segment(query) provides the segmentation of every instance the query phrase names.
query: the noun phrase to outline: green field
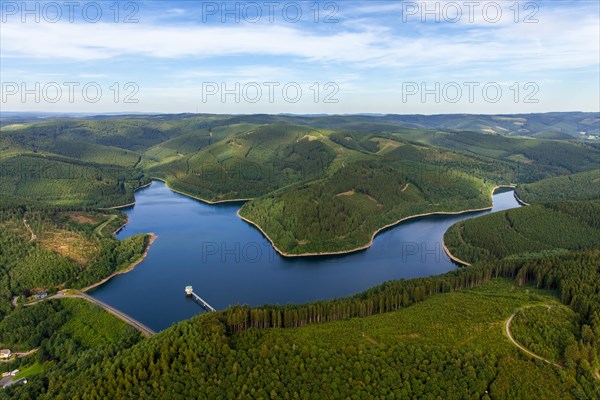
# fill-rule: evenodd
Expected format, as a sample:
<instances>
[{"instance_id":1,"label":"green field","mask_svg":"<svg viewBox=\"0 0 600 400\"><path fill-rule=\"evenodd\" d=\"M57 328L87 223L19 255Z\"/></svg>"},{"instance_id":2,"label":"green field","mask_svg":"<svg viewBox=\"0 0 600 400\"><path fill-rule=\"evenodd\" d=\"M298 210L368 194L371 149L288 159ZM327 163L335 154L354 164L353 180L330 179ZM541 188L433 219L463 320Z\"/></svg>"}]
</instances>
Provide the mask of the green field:
<instances>
[{"instance_id":1,"label":"green field","mask_svg":"<svg viewBox=\"0 0 600 400\"><path fill-rule=\"evenodd\" d=\"M32 376L37 375L43 372L44 368L42 364L41 364L37 362L22 370L17 374L15 375L14 380L25 378L29 378Z\"/></svg>"}]
</instances>

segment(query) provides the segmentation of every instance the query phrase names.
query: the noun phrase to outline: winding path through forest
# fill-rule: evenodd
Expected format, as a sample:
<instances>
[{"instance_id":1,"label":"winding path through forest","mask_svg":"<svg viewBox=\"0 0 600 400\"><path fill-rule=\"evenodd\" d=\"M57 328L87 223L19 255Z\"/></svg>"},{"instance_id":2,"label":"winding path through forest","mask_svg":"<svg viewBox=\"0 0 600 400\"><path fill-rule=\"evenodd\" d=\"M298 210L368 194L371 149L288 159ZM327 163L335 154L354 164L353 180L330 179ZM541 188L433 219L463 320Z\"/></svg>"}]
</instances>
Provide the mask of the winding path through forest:
<instances>
[{"instance_id":1,"label":"winding path through forest","mask_svg":"<svg viewBox=\"0 0 600 400\"><path fill-rule=\"evenodd\" d=\"M517 347L524 352L531 356L535 358L562 369L563 367L556 363L543 357L532 352L523 346L518 343L513 337L510 331L510 325L513 319L519 311L524 310L522 309L538 306L541 304L534 304L532 305L524 306L514 312L505 322L505 332L509 340ZM546 304L542 305L550 306Z\"/></svg>"},{"instance_id":2,"label":"winding path through forest","mask_svg":"<svg viewBox=\"0 0 600 400\"><path fill-rule=\"evenodd\" d=\"M31 228L27 222L26 218L24 216L23 218L23 223L27 230L30 232L31 236L30 242L31 241L33 241L37 239L37 236Z\"/></svg>"},{"instance_id":3,"label":"winding path through forest","mask_svg":"<svg viewBox=\"0 0 600 400\"><path fill-rule=\"evenodd\" d=\"M100 236L102 236L102 232L107 225L112 221L117 218L117 215L111 215L110 218L99 225L94 229L94 232Z\"/></svg>"},{"instance_id":4,"label":"winding path through forest","mask_svg":"<svg viewBox=\"0 0 600 400\"><path fill-rule=\"evenodd\" d=\"M518 348L527 354L535 358L552 365L562 369L564 368L562 366L554 362L532 352L523 346L518 343L513 337L510 331L510 325L513 319L517 313L526 308L541 306L551 307L554 305L544 304L532 304L520 308L513 313L505 322L505 332L509 340ZM595 379L600 380L600 368L592 372Z\"/></svg>"}]
</instances>

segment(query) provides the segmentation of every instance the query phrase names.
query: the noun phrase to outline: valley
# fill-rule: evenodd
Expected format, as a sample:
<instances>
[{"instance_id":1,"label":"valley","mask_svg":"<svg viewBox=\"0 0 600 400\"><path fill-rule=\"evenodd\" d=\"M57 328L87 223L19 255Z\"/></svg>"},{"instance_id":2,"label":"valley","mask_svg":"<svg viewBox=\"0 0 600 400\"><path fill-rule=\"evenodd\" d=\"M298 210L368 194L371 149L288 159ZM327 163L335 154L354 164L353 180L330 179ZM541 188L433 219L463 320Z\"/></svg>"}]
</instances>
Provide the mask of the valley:
<instances>
[{"instance_id":1,"label":"valley","mask_svg":"<svg viewBox=\"0 0 600 400\"><path fill-rule=\"evenodd\" d=\"M591 141L456 130L435 117L410 125L390 117L303 117L260 115L160 115L105 118L3 121L0 136L0 260L1 298L0 345L19 351L39 350L0 366L4 372L20 366L31 383L9 387L0 394L30 398L92 397L139 397L154 390L228 397L232 392L264 396L346 396L350 393L417 396L516 398L582 398L597 393L599 300L597 296L599 235L597 177L600 148ZM88 290L89 296L159 332L149 338L83 299L55 297L24 308L23 303L70 288ZM183 294L189 284L219 311L207 313ZM443 249L469 266L457 267ZM182 390L182 380L199 382ZM259 378L277 375L273 384ZM455 378L441 380L441 370ZM322 382L314 391L305 384ZM540 313L546 304L553 314ZM506 320L512 341L506 336Z\"/></svg>"}]
</instances>

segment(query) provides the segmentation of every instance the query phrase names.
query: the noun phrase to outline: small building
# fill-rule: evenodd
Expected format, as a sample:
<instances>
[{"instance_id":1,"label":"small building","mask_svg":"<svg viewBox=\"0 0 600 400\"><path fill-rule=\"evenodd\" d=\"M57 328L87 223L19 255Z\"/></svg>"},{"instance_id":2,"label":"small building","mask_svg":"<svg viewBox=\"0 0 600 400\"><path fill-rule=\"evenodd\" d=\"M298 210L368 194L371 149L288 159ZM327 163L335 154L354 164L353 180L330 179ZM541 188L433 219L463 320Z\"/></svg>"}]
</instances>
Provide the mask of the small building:
<instances>
[{"instance_id":1,"label":"small building","mask_svg":"<svg viewBox=\"0 0 600 400\"><path fill-rule=\"evenodd\" d=\"M193 292L193 287L191 286L186 286L185 288L185 292L187 296L191 296Z\"/></svg>"},{"instance_id":2,"label":"small building","mask_svg":"<svg viewBox=\"0 0 600 400\"><path fill-rule=\"evenodd\" d=\"M27 384L27 378L21 378L14 381L12 381L4 385L5 388L11 386L11 385L20 384Z\"/></svg>"},{"instance_id":3,"label":"small building","mask_svg":"<svg viewBox=\"0 0 600 400\"><path fill-rule=\"evenodd\" d=\"M9 349L0 349L0 359L9 359L12 355L12 351Z\"/></svg>"},{"instance_id":4,"label":"small building","mask_svg":"<svg viewBox=\"0 0 600 400\"><path fill-rule=\"evenodd\" d=\"M40 293L35 295L34 297L35 301L38 301L43 299L47 297L48 295L47 291L44 291Z\"/></svg>"}]
</instances>

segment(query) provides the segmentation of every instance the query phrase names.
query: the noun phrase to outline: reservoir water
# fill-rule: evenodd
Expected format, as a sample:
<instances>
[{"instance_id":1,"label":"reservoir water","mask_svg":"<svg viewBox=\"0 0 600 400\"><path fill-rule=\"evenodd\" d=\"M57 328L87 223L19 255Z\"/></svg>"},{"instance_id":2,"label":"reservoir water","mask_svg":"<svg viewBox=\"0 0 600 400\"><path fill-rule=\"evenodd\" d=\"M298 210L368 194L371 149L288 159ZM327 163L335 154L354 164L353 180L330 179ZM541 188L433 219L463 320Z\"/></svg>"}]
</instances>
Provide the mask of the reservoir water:
<instances>
[{"instance_id":1,"label":"reservoir water","mask_svg":"<svg viewBox=\"0 0 600 400\"><path fill-rule=\"evenodd\" d=\"M89 293L157 331L202 312L201 307L183 293L185 286L192 285L197 293L215 308L222 309L235 304L247 304L251 305L296 303L344 296L356 293L388 280L429 276L444 273L457 267L442 250L442 238L447 228L456 222L491 212L483 211L457 215L429 216L406 221L377 235L372 246L364 251L341 256L286 258L279 256L258 230L236 216L236 212L243 203L228 203L209 205L174 192L161 182L155 182L150 186L135 193L136 205L124 210L130 221L117 236L121 239L141 233L153 233L158 236L144 261L131 272L117 276ZM512 190L496 192L493 197L493 211L519 207Z\"/></svg>"}]
</instances>

